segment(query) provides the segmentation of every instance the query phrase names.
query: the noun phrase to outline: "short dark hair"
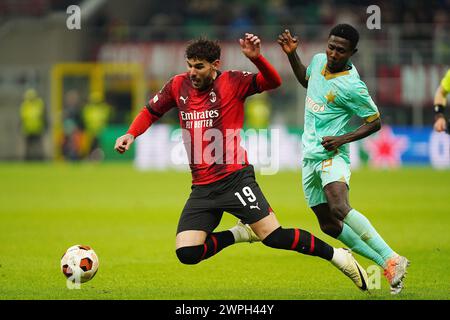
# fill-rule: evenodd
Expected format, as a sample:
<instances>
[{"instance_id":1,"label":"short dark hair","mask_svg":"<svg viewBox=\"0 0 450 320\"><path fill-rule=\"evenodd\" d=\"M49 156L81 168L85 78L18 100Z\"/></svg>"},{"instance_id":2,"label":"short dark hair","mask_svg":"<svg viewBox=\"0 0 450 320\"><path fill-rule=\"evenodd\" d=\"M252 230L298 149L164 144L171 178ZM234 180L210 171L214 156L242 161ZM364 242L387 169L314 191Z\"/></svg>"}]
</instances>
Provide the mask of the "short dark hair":
<instances>
[{"instance_id":1,"label":"short dark hair","mask_svg":"<svg viewBox=\"0 0 450 320\"><path fill-rule=\"evenodd\" d=\"M337 24L330 32L329 37L332 35L343 38L349 41L351 46L351 49L355 49L359 40L359 34L357 30L352 26L348 24Z\"/></svg>"},{"instance_id":2,"label":"short dark hair","mask_svg":"<svg viewBox=\"0 0 450 320\"><path fill-rule=\"evenodd\" d=\"M194 59L205 60L211 63L216 60L220 59L221 49L218 40L209 40L205 38L199 38L190 42L186 48L185 55L187 59Z\"/></svg>"}]
</instances>

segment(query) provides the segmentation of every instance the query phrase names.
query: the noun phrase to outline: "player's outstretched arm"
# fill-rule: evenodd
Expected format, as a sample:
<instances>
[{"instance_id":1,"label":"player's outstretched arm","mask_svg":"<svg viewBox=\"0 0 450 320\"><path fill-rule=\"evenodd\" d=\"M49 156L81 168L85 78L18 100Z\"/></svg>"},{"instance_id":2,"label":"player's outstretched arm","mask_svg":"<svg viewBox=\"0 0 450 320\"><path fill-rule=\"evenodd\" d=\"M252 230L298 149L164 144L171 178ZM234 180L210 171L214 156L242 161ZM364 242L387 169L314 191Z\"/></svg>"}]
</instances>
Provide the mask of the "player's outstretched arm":
<instances>
[{"instance_id":1,"label":"player's outstretched arm","mask_svg":"<svg viewBox=\"0 0 450 320\"><path fill-rule=\"evenodd\" d=\"M244 39L239 40L242 52L249 59L255 64L259 71L256 77L256 81L258 88L262 91L268 90L276 88L280 86L282 81L280 76L274 67L262 56L260 52L261 46L261 41L258 36L250 33L246 33Z\"/></svg>"},{"instance_id":2,"label":"player's outstretched arm","mask_svg":"<svg viewBox=\"0 0 450 320\"><path fill-rule=\"evenodd\" d=\"M131 134L128 133L124 135L118 138L117 138L114 149L120 153L122 154L122 153L126 152L134 141L135 137Z\"/></svg>"},{"instance_id":3,"label":"player's outstretched arm","mask_svg":"<svg viewBox=\"0 0 450 320\"><path fill-rule=\"evenodd\" d=\"M446 105L446 97L448 93L448 91L447 93L441 84L436 91L434 99L435 115L434 130L438 132L441 132L446 131L447 127L447 122L444 115L444 108Z\"/></svg>"},{"instance_id":4,"label":"player's outstretched arm","mask_svg":"<svg viewBox=\"0 0 450 320\"><path fill-rule=\"evenodd\" d=\"M380 118L378 118L371 122L367 122L365 123L354 131L344 135L340 136L327 136L323 137L321 143L324 148L328 151L333 151L342 145L348 143L362 139L380 130L381 126L381 122Z\"/></svg>"},{"instance_id":5,"label":"player's outstretched arm","mask_svg":"<svg viewBox=\"0 0 450 320\"><path fill-rule=\"evenodd\" d=\"M295 75L300 84L306 89L308 85L308 81L306 78L306 71L307 69L305 65L303 65L296 51L298 45L298 41L297 37L292 37L289 30L286 29L282 34L280 34L277 41L278 43L286 54Z\"/></svg>"},{"instance_id":6,"label":"player's outstretched arm","mask_svg":"<svg viewBox=\"0 0 450 320\"><path fill-rule=\"evenodd\" d=\"M128 130L126 134L117 138L114 149L121 154L128 150L131 144L134 142L135 138L145 132L150 126L152 122L151 114L145 106L136 117L133 121Z\"/></svg>"}]
</instances>

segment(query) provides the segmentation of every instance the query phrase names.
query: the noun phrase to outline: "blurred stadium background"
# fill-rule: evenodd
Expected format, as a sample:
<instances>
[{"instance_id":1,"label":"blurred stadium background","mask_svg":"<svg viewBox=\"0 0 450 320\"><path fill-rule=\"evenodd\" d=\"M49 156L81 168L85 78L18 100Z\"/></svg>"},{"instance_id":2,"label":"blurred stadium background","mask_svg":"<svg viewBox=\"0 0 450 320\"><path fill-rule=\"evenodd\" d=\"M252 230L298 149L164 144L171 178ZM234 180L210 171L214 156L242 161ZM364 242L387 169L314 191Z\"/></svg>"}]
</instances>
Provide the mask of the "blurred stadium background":
<instances>
[{"instance_id":1,"label":"blurred stadium background","mask_svg":"<svg viewBox=\"0 0 450 320\"><path fill-rule=\"evenodd\" d=\"M322 51L330 28L338 22L348 22L356 25L361 33L359 51L353 59L381 112L384 125L393 126L394 135L407 138L406 142L396 144L400 150L400 160L406 164L432 164L430 150L436 142L431 138L432 110L434 93L450 62L449 1L398 1L378 3L381 10L381 29L368 30L366 23L368 18L367 7L378 1L328 1L248 0L242 1L202 0L184 1L166 0L163 6L157 1L103 1L1 0L0 5L0 35L3 46L0 55L0 127L4 134L0 136L0 160L23 160L26 156L25 140L21 127L20 107L27 89L34 89L43 100L47 127L43 134L43 149L36 156L49 160L80 160L89 158L89 139L86 135L86 127L92 126L93 135L98 135L103 155L94 154L92 158L108 160L131 159L133 155L118 158L112 151L111 145L117 133L123 132L134 115L151 96L174 74L185 71L184 48L188 40L204 35L221 41L223 68L256 70L240 52L237 41L244 32L250 31L261 36L263 43L263 52L282 74L283 86L254 102L247 120L262 126L279 126L294 129L302 128L305 91L296 82L286 58L276 43L276 37L284 28L288 28L301 39L300 51L303 61L307 64L314 53ZM107 102L111 111L106 121L91 119L83 109L92 99ZM72 3L81 7L81 29L70 30L65 26L70 14L65 11ZM178 123L176 111L164 117L160 123L174 126ZM441 166L450 167L449 153L438 148ZM362 154L370 152L362 146Z\"/></svg>"},{"instance_id":2,"label":"blurred stadium background","mask_svg":"<svg viewBox=\"0 0 450 320\"><path fill-rule=\"evenodd\" d=\"M359 50L353 60L381 112L384 127L380 133L352 145L352 166L361 168L361 175L355 170L355 203L371 210L367 215L396 243L414 241L415 235L396 234L395 225L407 233L403 214L409 215L418 233L423 224L419 218L424 214L436 218L426 231L431 236L442 230L442 238L434 239L440 250L448 252L447 222L441 220L448 211L449 170L450 166L450 142L449 135L433 133L433 97L440 80L450 65L450 0L415 1L293 0L168 0L162 1L118 0L0 0L0 153L3 203L9 204L0 208L3 241L10 244L0 249L0 267L5 273L9 262L29 244L36 260L38 249L31 239L42 234L48 235L47 245L61 251L78 241L86 241L95 248L104 248L99 260L109 254L101 232L93 237L86 232L76 233L86 226L76 221L64 235L57 235L56 226L63 228L65 222L56 213L93 219L94 234L103 224L103 218L91 215L111 213L109 227L117 231L114 222L131 223L130 232L120 229L120 235L138 241L157 240L141 226L136 210L166 210L170 225L161 219L144 221L162 235L159 243L175 265L172 243L178 214L189 192L189 173L164 172L179 166L170 161L174 132L178 125L177 113L173 110L150 130L150 138L142 138L130 152L121 156L112 152L116 137L124 133L133 117L173 74L185 72L184 47L190 39L202 36L219 39L222 45L222 68L255 71L254 66L241 54L237 39L246 31L261 36L263 53L282 75L283 85L278 89L247 101L246 127L280 128L280 169L299 170L301 155L300 135L302 130L305 91L296 81L285 56L275 42L279 33L287 28L300 38L300 56L306 65L314 53L324 51L329 30L337 23L352 23L360 32ZM281 220L297 226L300 221L324 238L313 218L297 210L307 211L300 185L300 174L261 178L270 199L280 199ZM140 168L163 171L142 176L149 181L165 181L167 190L180 183L181 196L167 196L171 206L164 201L165 193L157 186L148 186L131 170L132 162ZM368 6L376 4L381 8L381 29L370 30L366 27ZM143 200L120 200L117 209L113 200L132 196L138 185L160 200L145 205ZM73 13L65 11L71 4L81 7L81 29L70 30L66 23ZM41 296L32 291L14 291L10 286L0 297L19 298L54 297L50 291ZM390 202L398 202L395 215L388 204L366 200L381 192L391 195ZM449 298L448 281L443 281L439 291L429 291L431 298ZM43 117L22 111L27 102L43 106ZM296 298L294 290L283 296L277 296L270 286L265 293L262 282L261 297ZM135 182L125 179L122 185L110 179L121 170L135 178ZM148 253L143 249L131 252L140 264ZM106 233L112 243L125 250L129 250L112 234ZM379 175L372 167L395 168ZM448 266L448 256L442 261L439 256L429 258ZM308 298L326 298L326 292L319 292L317 296L300 296ZM130 218L121 218L129 207L134 211ZM217 296L218 298L237 298L232 293ZM163 291L162 298L171 298L170 290ZM200 298L208 298L208 290L200 292ZM27 130L24 124L25 117L32 123ZM423 185L411 185L410 181L422 181ZM398 245L408 253L408 244ZM208 263L202 270L206 272L212 268ZM175 269L183 275L182 267L177 265ZM130 294L131 298L150 297ZM27 159L33 161L32 165L23 164ZM145 191L138 191L138 195L146 197ZM100 297L124 297L107 294ZM119 192L121 188L129 192L124 195ZM430 210L425 204L434 201ZM22 246L11 243L15 238ZM361 176L371 177L370 183ZM72 162L77 165L60 166ZM424 298L417 294L409 297ZM21 264L15 268L27 268Z\"/></svg>"}]
</instances>

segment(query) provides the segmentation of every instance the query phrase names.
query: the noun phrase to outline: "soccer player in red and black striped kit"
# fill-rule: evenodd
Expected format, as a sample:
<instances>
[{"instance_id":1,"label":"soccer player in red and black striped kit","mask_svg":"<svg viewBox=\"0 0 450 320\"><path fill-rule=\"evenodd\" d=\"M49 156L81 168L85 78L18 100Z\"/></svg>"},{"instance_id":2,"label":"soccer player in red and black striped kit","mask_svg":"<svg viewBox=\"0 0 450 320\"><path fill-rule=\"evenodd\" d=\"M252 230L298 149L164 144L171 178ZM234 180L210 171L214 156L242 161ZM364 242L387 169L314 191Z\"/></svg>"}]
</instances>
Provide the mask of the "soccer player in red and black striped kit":
<instances>
[{"instance_id":1,"label":"soccer player in red and black striped kit","mask_svg":"<svg viewBox=\"0 0 450 320\"><path fill-rule=\"evenodd\" d=\"M176 255L183 264L195 264L214 255L226 247L239 242L261 241L265 245L273 248L291 250L310 255L317 256L329 261L351 279L361 290L367 290L367 274L347 249L336 249L304 230L296 228L286 229L281 227L273 211L256 182L253 166L248 163L246 151L241 147L239 133L243 126L244 102L247 97L257 93L276 88L281 85L281 78L275 69L260 53L261 40L255 35L247 33L240 43L242 53L260 70L256 74L239 71L219 71L220 61L220 45L215 41L200 39L192 42L187 46L185 54L188 72L174 76L165 85L148 103L135 118L126 134L116 140L115 149L120 153L127 151L135 138L142 134L156 121L172 108L177 108L193 179L192 184L192 191L181 214L178 226L176 240ZM219 224L225 210L240 219L237 225L229 230L218 232L213 231Z\"/></svg>"}]
</instances>

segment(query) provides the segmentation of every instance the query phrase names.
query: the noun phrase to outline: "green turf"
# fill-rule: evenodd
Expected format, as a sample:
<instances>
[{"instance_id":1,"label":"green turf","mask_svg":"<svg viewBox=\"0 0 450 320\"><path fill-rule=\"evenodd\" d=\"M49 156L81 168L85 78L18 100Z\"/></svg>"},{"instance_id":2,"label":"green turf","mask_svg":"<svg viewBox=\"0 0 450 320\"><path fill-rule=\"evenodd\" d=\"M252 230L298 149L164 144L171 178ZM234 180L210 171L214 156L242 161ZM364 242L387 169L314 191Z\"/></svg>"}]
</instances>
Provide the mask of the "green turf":
<instances>
[{"instance_id":1,"label":"green turf","mask_svg":"<svg viewBox=\"0 0 450 320\"><path fill-rule=\"evenodd\" d=\"M378 171L362 169L352 174L350 199L353 206L366 215L384 238L398 252L407 256L412 262L406 283L407 287L401 295L394 297L390 296L386 280L382 277L381 290L373 290L370 295L359 292L348 279L326 261L292 252L270 249L260 243L236 245L225 249L219 254L195 266L187 266L178 262L174 249L175 232L179 214L190 192L190 175L186 172L140 172L135 170L130 163L101 165L89 164L72 165L68 164L5 164L0 165L0 299L450 299L450 277L447 269L450 265L449 205L450 171L436 171L424 168L412 168L395 171ZM258 176L258 181L283 226L304 228L337 247L343 245L321 232L313 215L306 206L300 184L300 172L285 172L272 176ZM75 244L86 244L92 246L99 256L100 268L95 278L82 286L81 290L68 290L59 265L61 256L68 247ZM226 213L218 230L231 227L237 219ZM373 263L359 256L359 260L366 267Z\"/></svg>"}]
</instances>

